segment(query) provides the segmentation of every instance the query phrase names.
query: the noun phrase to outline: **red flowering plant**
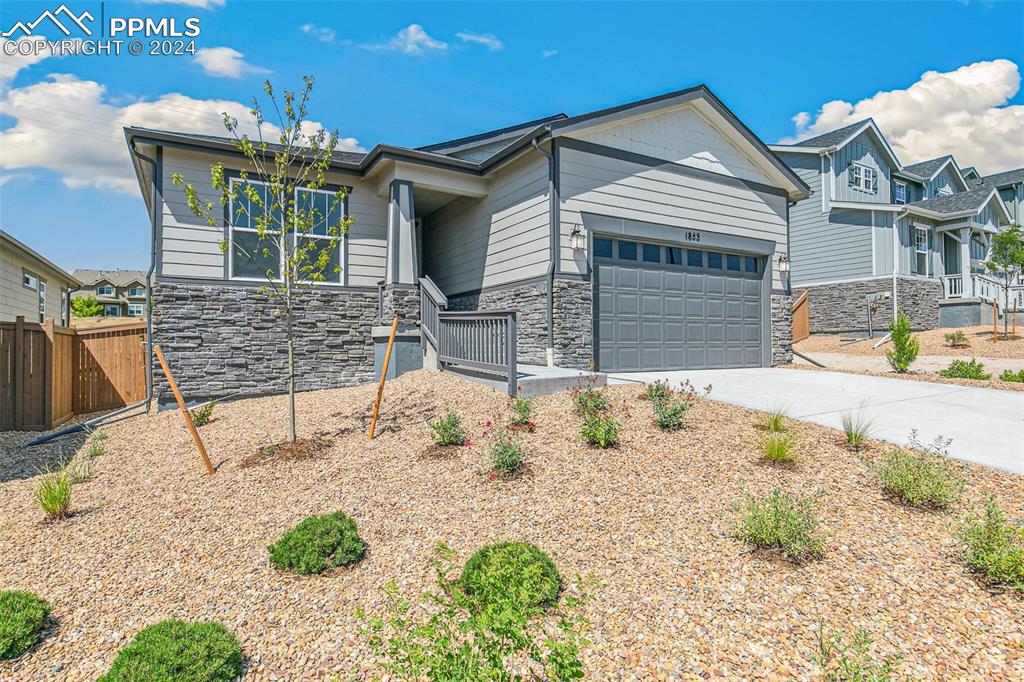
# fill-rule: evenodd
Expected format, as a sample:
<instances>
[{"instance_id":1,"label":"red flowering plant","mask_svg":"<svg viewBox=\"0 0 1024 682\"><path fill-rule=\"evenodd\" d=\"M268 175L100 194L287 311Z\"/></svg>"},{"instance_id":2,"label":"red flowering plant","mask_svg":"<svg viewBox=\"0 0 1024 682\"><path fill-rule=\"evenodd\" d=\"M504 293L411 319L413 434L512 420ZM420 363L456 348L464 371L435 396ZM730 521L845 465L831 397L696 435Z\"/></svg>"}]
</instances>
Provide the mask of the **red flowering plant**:
<instances>
[{"instance_id":1,"label":"red flowering plant","mask_svg":"<svg viewBox=\"0 0 1024 682\"><path fill-rule=\"evenodd\" d=\"M487 472L488 477L492 480L502 477L510 477L519 471L526 457L526 451L513 428L510 426L498 429L491 433L487 431L483 432L482 436L491 440L489 448L492 468ZM489 420L487 424L489 428L491 424Z\"/></svg>"},{"instance_id":2,"label":"red flowering plant","mask_svg":"<svg viewBox=\"0 0 1024 682\"><path fill-rule=\"evenodd\" d=\"M511 404L513 415L508 424L508 428L515 431L521 431L534 432L536 424L531 420L533 407L532 400L523 398L518 396L512 399Z\"/></svg>"}]
</instances>

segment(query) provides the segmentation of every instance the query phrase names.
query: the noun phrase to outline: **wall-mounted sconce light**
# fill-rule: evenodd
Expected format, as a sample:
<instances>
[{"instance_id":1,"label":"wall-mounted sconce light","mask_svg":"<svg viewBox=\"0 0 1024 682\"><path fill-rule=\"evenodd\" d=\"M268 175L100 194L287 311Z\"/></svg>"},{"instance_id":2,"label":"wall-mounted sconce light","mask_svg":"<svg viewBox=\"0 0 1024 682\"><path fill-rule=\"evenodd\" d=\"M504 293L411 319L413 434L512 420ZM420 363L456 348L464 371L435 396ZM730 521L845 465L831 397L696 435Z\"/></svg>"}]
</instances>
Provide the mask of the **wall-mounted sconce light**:
<instances>
[{"instance_id":1,"label":"wall-mounted sconce light","mask_svg":"<svg viewBox=\"0 0 1024 682\"><path fill-rule=\"evenodd\" d=\"M789 273L791 268L790 260L787 254L781 254L778 259L778 269L780 273Z\"/></svg>"},{"instance_id":2,"label":"wall-mounted sconce light","mask_svg":"<svg viewBox=\"0 0 1024 682\"><path fill-rule=\"evenodd\" d=\"M580 250L584 249L584 241L580 225L575 224L570 235L570 245L573 250Z\"/></svg>"}]
</instances>

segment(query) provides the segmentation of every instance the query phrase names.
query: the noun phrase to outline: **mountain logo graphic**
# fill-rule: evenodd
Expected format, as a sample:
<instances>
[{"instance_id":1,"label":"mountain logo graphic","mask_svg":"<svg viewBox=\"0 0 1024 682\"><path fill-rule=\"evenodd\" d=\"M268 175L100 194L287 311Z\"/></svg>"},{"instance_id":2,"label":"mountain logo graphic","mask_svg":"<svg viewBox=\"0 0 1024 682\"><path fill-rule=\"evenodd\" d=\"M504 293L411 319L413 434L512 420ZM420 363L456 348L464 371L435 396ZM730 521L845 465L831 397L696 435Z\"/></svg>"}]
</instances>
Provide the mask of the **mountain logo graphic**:
<instances>
[{"instance_id":1,"label":"mountain logo graphic","mask_svg":"<svg viewBox=\"0 0 1024 682\"><path fill-rule=\"evenodd\" d=\"M73 35L68 25L76 26L88 36L93 34L84 21L93 22L95 17L87 11L76 16L65 4L61 4L55 11L46 10L33 21L29 22L18 21L7 31L2 33L3 38L10 38L20 31L26 36L31 36L36 28L48 20L67 36ZM62 16L67 25L61 22L60 16Z\"/></svg>"}]
</instances>

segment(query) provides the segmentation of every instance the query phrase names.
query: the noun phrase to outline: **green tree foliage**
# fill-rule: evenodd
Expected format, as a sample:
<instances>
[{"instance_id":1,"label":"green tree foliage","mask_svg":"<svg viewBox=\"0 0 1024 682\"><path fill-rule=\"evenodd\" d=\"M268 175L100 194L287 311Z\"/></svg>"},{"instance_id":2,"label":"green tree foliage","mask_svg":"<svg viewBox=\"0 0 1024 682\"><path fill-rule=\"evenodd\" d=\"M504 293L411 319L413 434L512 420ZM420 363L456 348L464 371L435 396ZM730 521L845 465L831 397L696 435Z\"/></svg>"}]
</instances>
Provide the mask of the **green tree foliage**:
<instances>
[{"instance_id":1,"label":"green tree foliage","mask_svg":"<svg viewBox=\"0 0 1024 682\"><path fill-rule=\"evenodd\" d=\"M1020 224L1014 224L1005 230L994 235L991 240L991 246L988 259L985 264L987 269L999 278L1001 287L1003 291L1002 303L1004 308L1009 300L1009 291L1024 271L1024 233ZM1004 315L1004 335L1008 335L1009 315Z\"/></svg>"},{"instance_id":2,"label":"green tree foliage","mask_svg":"<svg viewBox=\"0 0 1024 682\"><path fill-rule=\"evenodd\" d=\"M103 312L103 306L91 293L89 295L72 299L71 306L72 315L79 318L100 316Z\"/></svg>"},{"instance_id":3,"label":"green tree foliage","mask_svg":"<svg viewBox=\"0 0 1024 682\"><path fill-rule=\"evenodd\" d=\"M886 350L886 356L889 363L896 372L905 374L919 353L919 341L911 334L909 318L902 312L890 324L889 329L893 348Z\"/></svg>"}]
</instances>

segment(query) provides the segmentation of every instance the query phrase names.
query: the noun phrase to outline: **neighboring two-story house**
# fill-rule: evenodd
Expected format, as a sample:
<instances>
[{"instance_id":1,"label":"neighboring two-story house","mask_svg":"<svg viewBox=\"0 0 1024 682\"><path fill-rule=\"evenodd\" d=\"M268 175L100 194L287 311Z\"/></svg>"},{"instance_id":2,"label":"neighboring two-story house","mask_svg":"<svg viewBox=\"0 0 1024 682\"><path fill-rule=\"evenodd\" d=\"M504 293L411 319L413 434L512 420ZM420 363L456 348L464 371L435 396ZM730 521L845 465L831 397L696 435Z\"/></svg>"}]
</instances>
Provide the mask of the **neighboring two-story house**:
<instances>
[{"instance_id":1,"label":"neighboring two-story house","mask_svg":"<svg viewBox=\"0 0 1024 682\"><path fill-rule=\"evenodd\" d=\"M79 280L6 232L0 229L0 321L13 321L21 315L28 322L43 322L48 318L53 318L58 325L68 325L70 317L70 292L81 285Z\"/></svg>"},{"instance_id":2,"label":"neighboring two-story house","mask_svg":"<svg viewBox=\"0 0 1024 682\"><path fill-rule=\"evenodd\" d=\"M906 313L915 329L980 323L985 299L994 296L990 281L981 274L991 235L1012 221L995 187L969 184L951 155L903 167L874 121L869 119L790 145L770 146L812 189L814 194L790 209L790 254L794 293L809 292L811 333L858 332L883 330L896 310Z\"/></svg>"},{"instance_id":3,"label":"neighboring two-story house","mask_svg":"<svg viewBox=\"0 0 1024 682\"><path fill-rule=\"evenodd\" d=\"M519 363L608 371L766 366L791 360L791 301L787 272L789 205L810 195L808 186L703 85L577 116L560 115L415 149L380 144L365 154L336 152L327 177L329 191L347 187L346 211L355 221L338 246L339 273L303 300L298 323L297 375L300 389L346 386L374 379L375 328L397 317L403 332L424 333L415 343L452 353L472 344L485 358L503 354L507 337L493 335L489 319L446 346L426 333L439 318L425 314L425 298L447 301L448 311L517 311L515 338ZM287 373L282 329L273 316L274 303L259 291L261 272L280 273L276 259L248 260L255 234L246 215L229 205L214 227L189 212L183 187L171 183L174 172L195 185L201 200L219 200L209 185L211 164L223 164L230 179L248 165L229 138L128 127L126 137L152 222L154 246L153 332L187 397L282 391ZM168 400L166 388L156 376L158 400Z\"/></svg>"},{"instance_id":4,"label":"neighboring two-story house","mask_svg":"<svg viewBox=\"0 0 1024 682\"><path fill-rule=\"evenodd\" d=\"M72 294L72 299L92 295L103 305L103 317L146 317L146 297L145 272L130 270L103 270L75 269L74 274L82 283L81 288Z\"/></svg>"},{"instance_id":5,"label":"neighboring two-story house","mask_svg":"<svg viewBox=\"0 0 1024 682\"><path fill-rule=\"evenodd\" d=\"M1024 167L999 173L986 176L979 176L976 171L969 177L965 175L972 186L983 187L994 187L999 193L1014 224L1024 224Z\"/></svg>"}]
</instances>

